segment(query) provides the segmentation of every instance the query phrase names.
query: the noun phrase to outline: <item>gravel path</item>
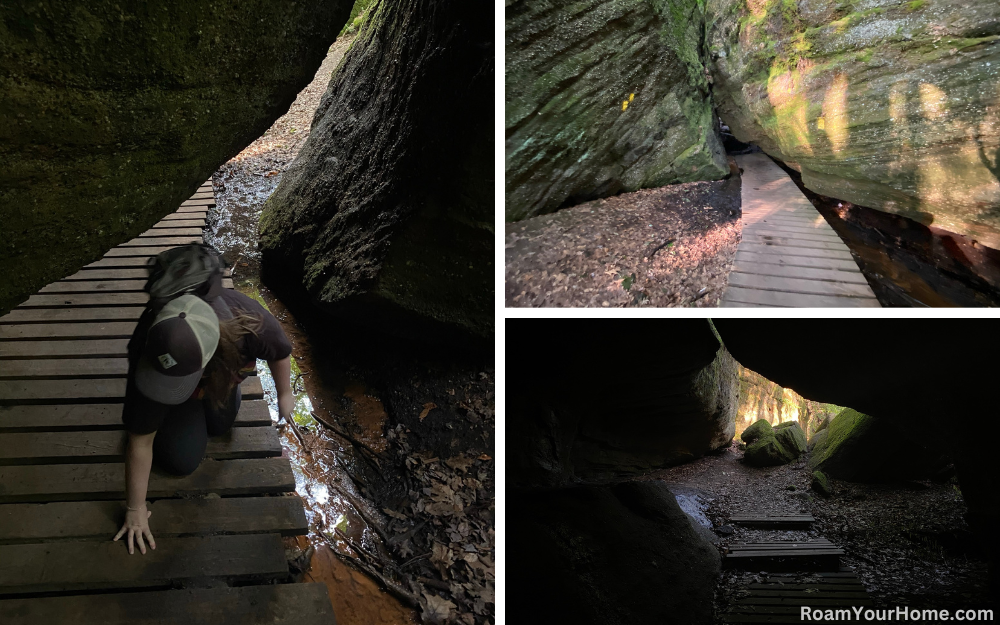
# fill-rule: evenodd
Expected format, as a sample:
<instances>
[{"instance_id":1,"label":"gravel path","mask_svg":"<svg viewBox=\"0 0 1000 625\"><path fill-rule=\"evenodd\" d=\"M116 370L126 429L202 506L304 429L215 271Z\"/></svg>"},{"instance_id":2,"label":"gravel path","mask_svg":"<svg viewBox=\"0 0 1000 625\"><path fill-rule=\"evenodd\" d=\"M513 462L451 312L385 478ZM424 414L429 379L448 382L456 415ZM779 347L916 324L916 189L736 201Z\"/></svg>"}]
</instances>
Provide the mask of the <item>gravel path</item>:
<instances>
[{"instance_id":1,"label":"gravel path","mask_svg":"<svg viewBox=\"0 0 1000 625\"><path fill-rule=\"evenodd\" d=\"M505 247L505 298L507 307L634 307L717 306L725 289L740 237L740 183L738 175L723 181L686 183L622 194L507 225Z\"/></svg>"},{"instance_id":2,"label":"gravel path","mask_svg":"<svg viewBox=\"0 0 1000 625\"><path fill-rule=\"evenodd\" d=\"M804 459L788 465L765 468L748 467L741 462L743 453L735 443L720 453L650 475L645 479L661 479L682 493L696 490L710 498L704 511L716 528L727 525L731 515L742 513L811 513L818 520L810 531L755 530L732 525L735 534L719 539L720 549L731 543L766 540L798 540L822 536L844 548L846 555L841 562L854 568L877 604L887 607L901 605L939 609L970 608L987 603L987 564L980 556L981 550L963 518L966 511L957 483L912 482L901 484L854 484L831 479L835 496L826 500L809 491L811 476ZM759 573L724 572L717 592L718 610L724 610Z\"/></svg>"}]
</instances>

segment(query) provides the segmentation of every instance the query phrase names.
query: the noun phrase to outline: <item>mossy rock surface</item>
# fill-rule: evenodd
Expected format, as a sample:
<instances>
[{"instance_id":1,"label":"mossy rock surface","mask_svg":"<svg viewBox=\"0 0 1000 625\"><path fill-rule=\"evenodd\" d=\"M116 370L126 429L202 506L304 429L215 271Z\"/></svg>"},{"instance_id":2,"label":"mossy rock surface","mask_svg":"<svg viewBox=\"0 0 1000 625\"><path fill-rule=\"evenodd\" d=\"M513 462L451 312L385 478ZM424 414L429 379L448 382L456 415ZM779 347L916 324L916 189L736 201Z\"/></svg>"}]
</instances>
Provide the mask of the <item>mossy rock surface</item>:
<instances>
[{"instance_id":1,"label":"mossy rock surface","mask_svg":"<svg viewBox=\"0 0 1000 625\"><path fill-rule=\"evenodd\" d=\"M748 447L744 455L744 460L748 465L758 467L776 466L790 463L798 457L798 453L792 448L787 447L773 434L759 439Z\"/></svg>"},{"instance_id":2,"label":"mossy rock surface","mask_svg":"<svg viewBox=\"0 0 1000 625\"><path fill-rule=\"evenodd\" d=\"M807 451L807 443L805 435L798 423L794 421L779 424L773 428L775 436L782 445L790 451L794 450L796 456Z\"/></svg>"},{"instance_id":3,"label":"mossy rock surface","mask_svg":"<svg viewBox=\"0 0 1000 625\"><path fill-rule=\"evenodd\" d=\"M183 201L222 164L263 133L290 106L299 91L310 82L351 10L351 0L304 0L293 4L247 0L222 0L210 3L180 0L152 3L120 2L42 2L0 2L0 267L0 315L49 283L76 272L82 266L100 258L109 249L144 232Z\"/></svg>"},{"instance_id":4,"label":"mossy rock surface","mask_svg":"<svg viewBox=\"0 0 1000 625\"><path fill-rule=\"evenodd\" d=\"M808 441L807 448L808 450L812 451L819 447L821 449L825 446L827 438L829 434L829 430L825 428L818 432Z\"/></svg>"},{"instance_id":5,"label":"mossy rock surface","mask_svg":"<svg viewBox=\"0 0 1000 625\"><path fill-rule=\"evenodd\" d=\"M313 121L310 136L263 209L260 222L263 278L271 288L297 291L327 313L389 333L436 343L445 340L492 349L494 320L494 153L493 16L474 3L437 3L430 0L383 0L371 6L359 33L333 75Z\"/></svg>"},{"instance_id":6,"label":"mossy rock surface","mask_svg":"<svg viewBox=\"0 0 1000 625\"><path fill-rule=\"evenodd\" d=\"M822 471L831 477L853 482L886 482L930 478L942 472L950 463L941 441L928 440L915 432L911 433L890 420L877 418L860 413L852 409L846 409L831 422L825 439L815 440L809 463L810 468Z\"/></svg>"},{"instance_id":7,"label":"mossy rock surface","mask_svg":"<svg viewBox=\"0 0 1000 625\"><path fill-rule=\"evenodd\" d=\"M760 419L744 430L741 435L741 439L747 444L751 444L764 437L772 436L773 434L772 427L769 422L763 419Z\"/></svg>"},{"instance_id":8,"label":"mossy rock surface","mask_svg":"<svg viewBox=\"0 0 1000 625\"><path fill-rule=\"evenodd\" d=\"M828 497L832 496L832 490L829 483L829 480L823 472L819 471L814 471L812 475L811 487L814 492L824 497Z\"/></svg>"},{"instance_id":9,"label":"mossy rock surface","mask_svg":"<svg viewBox=\"0 0 1000 625\"><path fill-rule=\"evenodd\" d=\"M757 143L768 153L801 171L804 185L821 194L914 219L919 222L966 235L1000 249L1000 61L1000 2L981 0L929 0L925 2L813 0L708 0L710 63L718 111L740 141Z\"/></svg>"},{"instance_id":10,"label":"mossy rock surface","mask_svg":"<svg viewBox=\"0 0 1000 625\"><path fill-rule=\"evenodd\" d=\"M554 211L561 207L623 192L681 182L721 179L730 173L717 131L704 63L704 3L700 0L584 0L573 3L552 3L545 0L512 0L505 4L505 34L506 220L511 221Z\"/></svg>"}]
</instances>

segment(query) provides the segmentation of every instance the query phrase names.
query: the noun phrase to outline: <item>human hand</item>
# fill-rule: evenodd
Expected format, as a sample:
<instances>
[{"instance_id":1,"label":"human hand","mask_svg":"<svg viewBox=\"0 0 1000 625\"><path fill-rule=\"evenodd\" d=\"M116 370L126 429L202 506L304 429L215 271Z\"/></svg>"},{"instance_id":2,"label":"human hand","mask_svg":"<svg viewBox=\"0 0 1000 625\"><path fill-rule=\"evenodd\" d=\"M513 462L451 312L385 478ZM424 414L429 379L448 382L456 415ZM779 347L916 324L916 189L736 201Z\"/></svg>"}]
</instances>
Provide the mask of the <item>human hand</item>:
<instances>
[{"instance_id":1,"label":"human hand","mask_svg":"<svg viewBox=\"0 0 1000 625\"><path fill-rule=\"evenodd\" d=\"M151 511L147 511L145 503L136 509L127 509L125 521L122 527L115 536L113 540L116 541L120 538L127 532L128 549L130 554L134 554L134 542L138 543L141 554L145 554L146 550L143 538L145 536L148 541L151 548L156 549L155 541L149 529L148 523L148 519L151 515Z\"/></svg>"}]
</instances>

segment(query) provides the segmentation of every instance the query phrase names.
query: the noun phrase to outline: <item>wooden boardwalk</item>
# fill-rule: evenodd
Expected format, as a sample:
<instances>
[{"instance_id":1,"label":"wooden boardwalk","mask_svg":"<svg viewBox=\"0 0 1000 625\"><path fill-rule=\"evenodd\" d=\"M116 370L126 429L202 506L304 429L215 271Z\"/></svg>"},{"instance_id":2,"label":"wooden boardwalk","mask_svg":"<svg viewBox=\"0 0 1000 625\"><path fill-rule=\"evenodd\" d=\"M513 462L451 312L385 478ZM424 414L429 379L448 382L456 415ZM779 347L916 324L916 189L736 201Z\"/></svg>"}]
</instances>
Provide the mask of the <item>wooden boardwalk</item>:
<instances>
[{"instance_id":1,"label":"wooden boardwalk","mask_svg":"<svg viewBox=\"0 0 1000 625\"><path fill-rule=\"evenodd\" d=\"M840 556L844 555L844 551L824 538L802 541L765 541L753 543L739 543L729 545L722 562L726 568L756 568L768 570L816 570L837 571L840 567Z\"/></svg>"},{"instance_id":2,"label":"wooden boardwalk","mask_svg":"<svg viewBox=\"0 0 1000 625\"><path fill-rule=\"evenodd\" d=\"M742 170L742 237L720 307L880 307L879 303L853 258L849 249L785 172L763 153L755 153L735 157Z\"/></svg>"},{"instance_id":3,"label":"wooden boardwalk","mask_svg":"<svg viewBox=\"0 0 1000 625\"><path fill-rule=\"evenodd\" d=\"M722 622L735 624L784 623L802 623L801 607L806 606L814 610L849 610L851 618L842 620L854 620L856 607L872 607L873 603L861 581L850 567L840 567L837 571L778 575L763 575L760 583L751 583L747 589L746 595L736 601L734 606L722 616Z\"/></svg>"},{"instance_id":4,"label":"wooden boardwalk","mask_svg":"<svg viewBox=\"0 0 1000 625\"><path fill-rule=\"evenodd\" d=\"M140 236L117 247L77 273L45 287L0 320L0 619L4 625L166 623L181 625L286 623L296 625L335 624L325 584L288 584L289 574L282 537L307 533L307 521L288 460L281 457L282 449L257 377L249 377L242 386L243 404L231 433L210 439L206 458L191 476L173 477L153 469L148 490L157 549L129 555L124 540L111 542L124 517L124 453L126 437L121 420L127 370L126 345L148 298L142 290L149 257L173 246L201 240L209 208L215 204L210 180L174 212Z\"/></svg>"}]
</instances>

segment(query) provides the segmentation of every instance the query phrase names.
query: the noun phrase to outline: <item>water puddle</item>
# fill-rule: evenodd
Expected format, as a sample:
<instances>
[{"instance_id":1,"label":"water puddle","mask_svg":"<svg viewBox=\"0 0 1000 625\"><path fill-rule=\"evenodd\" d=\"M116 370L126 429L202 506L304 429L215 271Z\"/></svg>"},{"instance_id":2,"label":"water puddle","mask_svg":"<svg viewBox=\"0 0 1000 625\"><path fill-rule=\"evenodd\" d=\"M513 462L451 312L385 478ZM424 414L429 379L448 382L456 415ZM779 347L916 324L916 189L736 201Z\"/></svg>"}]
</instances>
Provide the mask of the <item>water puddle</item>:
<instances>
[{"instance_id":1,"label":"water puddle","mask_svg":"<svg viewBox=\"0 0 1000 625\"><path fill-rule=\"evenodd\" d=\"M257 369L272 419L279 429L284 454L290 461L296 484L296 492L303 500L309 525L309 535L286 539L286 547L308 554L304 580L327 583L339 625L367 624L388 625L416 623L413 611L385 592L368 576L343 562L339 554L352 558L359 557L358 551L382 554L385 550L380 537L365 519L381 514L369 506L355 483L358 462L350 442L334 433L317 419L337 427L339 417L314 401L306 387L306 380L309 376L308 364L293 353L291 360L291 385L295 400L291 423L279 423L275 385L265 361L258 361ZM387 442L382 435L386 414L381 402L356 381L347 384L342 395L350 407L350 413L363 428L357 439L377 451L385 450ZM236 286L242 292L269 308L257 285L251 281L244 281ZM295 344L301 344L302 337L297 334ZM332 394L329 388L323 394Z\"/></svg>"},{"instance_id":2,"label":"water puddle","mask_svg":"<svg viewBox=\"0 0 1000 625\"><path fill-rule=\"evenodd\" d=\"M706 528L711 529L713 525L706 513L709 502L715 498L703 491L696 489L673 484L668 484L669 489L674 495L681 509L690 516L700 525Z\"/></svg>"}]
</instances>

